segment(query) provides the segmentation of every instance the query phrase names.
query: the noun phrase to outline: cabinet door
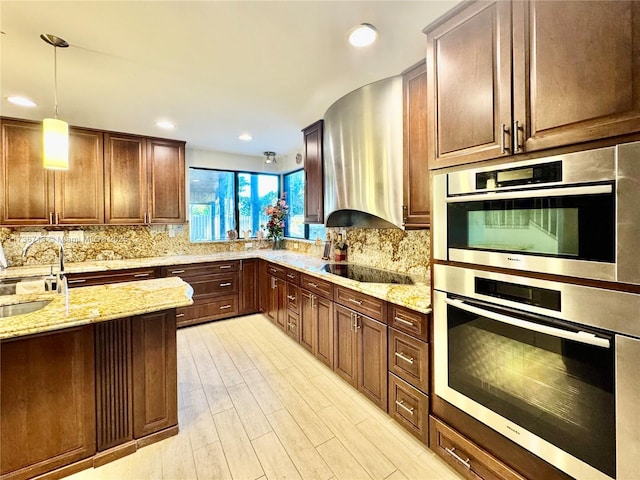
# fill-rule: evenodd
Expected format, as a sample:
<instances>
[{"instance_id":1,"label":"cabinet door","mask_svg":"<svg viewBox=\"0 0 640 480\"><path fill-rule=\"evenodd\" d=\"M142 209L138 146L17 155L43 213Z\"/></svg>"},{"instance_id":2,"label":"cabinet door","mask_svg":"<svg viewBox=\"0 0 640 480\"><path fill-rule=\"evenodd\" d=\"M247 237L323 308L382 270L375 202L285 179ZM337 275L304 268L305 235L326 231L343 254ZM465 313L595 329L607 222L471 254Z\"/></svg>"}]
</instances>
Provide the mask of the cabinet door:
<instances>
[{"instance_id":1,"label":"cabinet door","mask_svg":"<svg viewBox=\"0 0 640 480\"><path fill-rule=\"evenodd\" d=\"M382 409L387 411L387 326L381 323L362 315L358 315L356 323L357 341L357 348L356 357L358 361L358 378L357 389Z\"/></svg>"},{"instance_id":2,"label":"cabinet door","mask_svg":"<svg viewBox=\"0 0 640 480\"><path fill-rule=\"evenodd\" d=\"M174 309L132 317L132 350L134 425L134 437L139 438L152 433L177 425L177 366L176 321Z\"/></svg>"},{"instance_id":3,"label":"cabinet door","mask_svg":"<svg viewBox=\"0 0 640 480\"><path fill-rule=\"evenodd\" d=\"M514 119L522 127L518 140L526 152L640 131L640 3L632 1L546 2L531 1L527 2L514 2Z\"/></svg>"},{"instance_id":4,"label":"cabinet door","mask_svg":"<svg viewBox=\"0 0 640 480\"><path fill-rule=\"evenodd\" d=\"M254 259L240 260L240 285L239 308L239 314L244 315L257 312L258 308L258 260Z\"/></svg>"},{"instance_id":5,"label":"cabinet door","mask_svg":"<svg viewBox=\"0 0 640 480\"><path fill-rule=\"evenodd\" d=\"M104 220L104 206L103 143L103 136L102 132L81 129L70 129L69 136L69 171L55 171L55 223L64 224L102 224Z\"/></svg>"},{"instance_id":6,"label":"cabinet door","mask_svg":"<svg viewBox=\"0 0 640 480\"><path fill-rule=\"evenodd\" d=\"M355 324L357 314L346 308L336 304L334 310L334 371L340 376L354 386L357 386L357 367L358 369Z\"/></svg>"},{"instance_id":7,"label":"cabinet door","mask_svg":"<svg viewBox=\"0 0 640 480\"><path fill-rule=\"evenodd\" d=\"M166 140L148 139L149 176L149 208L150 222L172 224L185 222L185 192L184 188L185 170L184 143Z\"/></svg>"},{"instance_id":8,"label":"cabinet door","mask_svg":"<svg viewBox=\"0 0 640 480\"><path fill-rule=\"evenodd\" d=\"M314 341L314 353L317 358L331 368L334 366L334 305L332 301L322 297L314 296L313 307L316 310L314 319L317 328L314 331L315 336Z\"/></svg>"},{"instance_id":9,"label":"cabinet door","mask_svg":"<svg viewBox=\"0 0 640 480\"><path fill-rule=\"evenodd\" d=\"M499 157L510 153L508 149L510 138L502 129L508 130L511 123L511 88L512 84L511 59L511 2L476 2L427 33L427 74L429 139L434 143L429 149L429 168L437 168Z\"/></svg>"},{"instance_id":10,"label":"cabinet door","mask_svg":"<svg viewBox=\"0 0 640 480\"><path fill-rule=\"evenodd\" d=\"M287 317L287 282L280 279L276 279L277 310L276 320L276 324L281 328L286 331Z\"/></svg>"},{"instance_id":11,"label":"cabinet door","mask_svg":"<svg viewBox=\"0 0 640 480\"><path fill-rule=\"evenodd\" d=\"M269 277L267 273L267 268L268 264L265 260L259 259L259 274L259 308L260 312L268 314L269 306L269 293L271 288Z\"/></svg>"},{"instance_id":12,"label":"cabinet door","mask_svg":"<svg viewBox=\"0 0 640 480\"><path fill-rule=\"evenodd\" d=\"M105 224L141 224L146 222L147 210L147 175L146 152L146 140L141 137L110 134L104 134L105 207Z\"/></svg>"},{"instance_id":13,"label":"cabinet door","mask_svg":"<svg viewBox=\"0 0 640 480\"><path fill-rule=\"evenodd\" d=\"M84 327L67 329L63 331L2 342L0 350L0 405L0 475L20 479L32 478L44 473L93 455L96 450L94 352L93 324Z\"/></svg>"},{"instance_id":14,"label":"cabinet door","mask_svg":"<svg viewBox=\"0 0 640 480\"><path fill-rule=\"evenodd\" d=\"M23 122L3 119L1 123L2 129L2 154L0 176L0 224L7 225L38 225L51 223L54 210L54 173L43 168L42 149L42 125L34 122Z\"/></svg>"},{"instance_id":15,"label":"cabinet door","mask_svg":"<svg viewBox=\"0 0 640 480\"><path fill-rule=\"evenodd\" d=\"M300 292L300 302L299 331L299 343L309 351L314 352L314 324L317 324L317 316L314 304L316 300L313 294L305 290L301 289Z\"/></svg>"},{"instance_id":16,"label":"cabinet door","mask_svg":"<svg viewBox=\"0 0 640 480\"><path fill-rule=\"evenodd\" d=\"M429 146L427 131L427 80L426 63L424 60L403 73L404 117L404 159L403 220L405 227L426 227L430 225L430 182L428 166L427 151Z\"/></svg>"},{"instance_id":17,"label":"cabinet door","mask_svg":"<svg viewBox=\"0 0 640 480\"><path fill-rule=\"evenodd\" d=\"M305 183L305 193L304 197L305 207L305 223L324 223L324 194L323 171L323 121L321 120L303 130L303 134L305 157L304 163Z\"/></svg>"}]
</instances>

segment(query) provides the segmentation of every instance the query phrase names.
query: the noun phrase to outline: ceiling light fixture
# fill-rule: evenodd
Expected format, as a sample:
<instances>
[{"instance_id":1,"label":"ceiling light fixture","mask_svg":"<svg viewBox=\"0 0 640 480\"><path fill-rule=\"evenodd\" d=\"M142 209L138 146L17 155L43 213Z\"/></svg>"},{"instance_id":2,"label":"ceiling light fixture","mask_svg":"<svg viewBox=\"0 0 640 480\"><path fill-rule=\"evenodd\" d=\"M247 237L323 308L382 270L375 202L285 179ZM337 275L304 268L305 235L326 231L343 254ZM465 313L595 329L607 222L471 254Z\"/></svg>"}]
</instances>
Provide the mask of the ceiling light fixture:
<instances>
[{"instance_id":1,"label":"ceiling light fixture","mask_svg":"<svg viewBox=\"0 0 640 480\"><path fill-rule=\"evenodd\" d=\"M40 38L48 44L54 47L54 118L47 118L43 119L43 164L45 169L62 170L67 170L69 167L69 144L68 123L58 119L57 84L57 48L66 48L70 45L62 38L49 34L41 34Z\"/></svg>"},{"instance_id":2,"label":"ceiling light fixture","mask_svg":"<svg viewBox=\"0 0 640 480\"><path fill-rule=\"evenodd\" d=\"M29 98L16 96L9 96L5 98L12 104L24 107L33 107L37 106L37 104Z\"/></svg>"},{"instance_id":3,"label":"ceiling light fixture","mask_svg":"<svg viewBox=\"0 0 640 480\"><path fill-rule=\"evenodd\" d=\"M244 141L250 141L253 139L252 135L251 135L247 133L244 133L238 136L238 138L239 140Z\"/></svg>"},{"instance_id":4,"label":"ceiling light fixture","mask_svg":"<svg viewBox=\"0 0 640 480\"><path fill-rule=\"evenodd\" d=\"M268 164L275 164L277 163L277 159L275 157L275 152L270 151L266 151L262 153L266 156L265 163Z\"/></svg>"},{"instance_id":5,"label":"ceiling light fixture","mask_svg":"<svg viewBox=\"0 0 640 480\"><path fill-rule=\"evenodd\" d=\"M375 42L378 35L377 29L372 25L367 23L363 23L353 28L350 32L348 36L349 43L353 46L358 47L364 47L370 45Z\"/></svg>"},{"instance_id":6,"label":"ceiling light fixture","mask_svg":"<svg viewBox=\"0 0 640 480\"><path fill-rule=\"evenodd\" d=\"M159 121L157 122L156 123L156 127L157 126L164 129L173 129L177 126L175 124L169 121Z\"/></svg>"}]
</instances>

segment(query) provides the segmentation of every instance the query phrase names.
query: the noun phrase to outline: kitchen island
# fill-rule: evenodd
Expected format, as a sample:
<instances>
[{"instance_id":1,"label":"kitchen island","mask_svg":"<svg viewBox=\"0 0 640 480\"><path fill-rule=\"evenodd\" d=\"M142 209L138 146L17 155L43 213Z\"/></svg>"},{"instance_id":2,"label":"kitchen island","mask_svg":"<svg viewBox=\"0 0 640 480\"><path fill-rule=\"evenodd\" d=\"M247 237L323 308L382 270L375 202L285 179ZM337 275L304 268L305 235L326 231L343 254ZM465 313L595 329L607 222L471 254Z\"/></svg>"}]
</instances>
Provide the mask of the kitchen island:
<instances>
[{"instance_id":1,"label":"kitchen island","mask_svg":"<svg viewBox=\"0 0 640 480\"><path fill-rule=\"evenodd\" d=\"M25 479L44 474L57 478L91 466L96 466L133 452L138 448L177 433L177 373L175 308L191 305L191 287L179 278L167 278L72 289L66 295L50 294L9 295L0 297L0 306L43 300L50 302L37 311L0 319L0 479Z\"/></svg>"}]
</instances>

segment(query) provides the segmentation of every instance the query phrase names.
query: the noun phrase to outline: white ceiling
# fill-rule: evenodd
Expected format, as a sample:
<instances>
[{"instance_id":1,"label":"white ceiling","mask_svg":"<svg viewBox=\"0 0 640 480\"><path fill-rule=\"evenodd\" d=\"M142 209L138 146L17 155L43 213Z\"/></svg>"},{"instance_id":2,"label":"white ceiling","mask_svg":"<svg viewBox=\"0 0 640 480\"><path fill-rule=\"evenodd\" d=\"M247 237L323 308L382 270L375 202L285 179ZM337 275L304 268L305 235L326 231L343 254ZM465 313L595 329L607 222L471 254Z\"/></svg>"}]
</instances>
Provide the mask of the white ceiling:
<instances>
[{"instance_id":1,"label":"white ceiling","mask_svg":"<svg viewBox=\"0 0 640 480\"><path fill-rule=\"evenodd\" d=\"M58 116L73 125L186 140L188 147L260 157L265 149L281 155L301 150L301 129L319 119L335 100L361 86L399 73L425 56L425 39L421 29L460 2L453 1L135 1L0 1L0 56L0 115L38 120L53 115L53 48L38 38L42 32L63 37L71 47L58 50ZM379 41L371 47L356 49L346 43L346 32L363 21L377 26ZM5 101L8 95L25 95L39 104L34 108L17 107ZM172 120L178 127L172 131L160 130L154 123L160 119ZM252 142L241 142L237 136L247 131L255 137Z\"/></svg>"}]
</instances>

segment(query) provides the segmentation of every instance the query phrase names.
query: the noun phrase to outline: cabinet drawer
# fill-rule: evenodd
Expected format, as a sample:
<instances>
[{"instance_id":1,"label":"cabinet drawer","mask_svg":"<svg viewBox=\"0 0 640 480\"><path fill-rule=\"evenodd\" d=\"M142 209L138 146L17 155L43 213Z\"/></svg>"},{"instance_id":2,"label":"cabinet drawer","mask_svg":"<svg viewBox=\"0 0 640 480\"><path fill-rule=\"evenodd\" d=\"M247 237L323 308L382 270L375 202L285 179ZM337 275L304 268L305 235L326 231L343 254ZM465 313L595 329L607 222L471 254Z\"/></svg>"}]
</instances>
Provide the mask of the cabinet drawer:
<instances>
[{"instance_id":1,"label":"cabinet drawer","mask_svg":"<svg viewBox=\"0 0 640 480\"><path fill-rule=\"evenodd\" d=\"M423 392L428 392L429 386L429 356L428 343L423 342L415 338L390 328L389 331L388 354L388 359L389 371L406 381Z\"/></svg>"},{"instance_id":2,"label":"cabinet drawer","mask_svg":"<svg viewBox=\"0 0 640 480\"><path fill-rule=\"evenodd\" d=\"M525 480L519 474L442 422L431 415L429 419L430 425L430 447L459 473L466 478L474 480L480 479L489 480Z\"/></svg>"},{"instance_id":3,"label":"cabinet drawer","mask_svg":"<svg viewBox=\"0 0 640 480\"><path fill-rule=\"evenodd\" d=\"M311 276L302 273L300 276L300 286L305 289L310 291L315 294L330 299L328 300L333 300L334 289L333 288L333 283Z\"/></svg>"},{"instance_id":4,"label":"cabinet drawer","mask_svg":"<svg viewBox=\"0 0 640 480\"><path fill-rule=\"evenodd\" d=\"M429 315L417 312L394 304L389 305L388 325L407 334L412 335L426 342L428 341L428 323Z\"/></svg>"},{"instance_id":5,"label":"cabinet drawer","mask_svg":"<svg viewBox=\"0 0 640 480\"><path fill-rule=\"evenodd\" d=\"M125 282L149 279L156 278L156 272L155 268L142 268L138 269L131 269L106 272L85 273L71 274L67 274L68 284L69 287L77 287Z\"/></svg>"},{"instance_id":6,"label":"cabinet drawer","mask_svg":"<svg viewBox=\"0 0 640 480\"><path fill-rule=\"evenodd\" d=\"M204 301L200 301L189 306L176 309L176 318L178 327L186 326L213 320L231 317L238 315L238 298L236 294L235 296L217 297Z\"/></svg>"},{"instance_id":7,"label":"cabinet drawer","mask_svg":"<svg viewBox=\"0 0 640 480\"><path fill-rule=\"evenodd\" d=\"M358 312L368 316L383 323L387 323L386 314L386 303L384 300L378 299L362 293L343 287L337 286L335 290L335 301L352 309Z\"/></svg>"},{"instance_id":8,"label":"cabinet drawer","mask_svg":"<svg viewBox=\"0 0 640 480\"><path fill-rule=\"evenodd\" d=\"M181 265L170 266L163 269L164 275L168 277L173 276L178 276L184 279L191 277L222 273L235 272L239 270L239 261L231 261L227 262L214 262L197 264Z\"/></svg>"},{"instance_id":9,"label":"cabinet drawer","mask_svg":"<svg viewBox=\"0 0 640 480\"><path fill-rule=\"evenodd\" d=\"M429 409L428 396L421 392L393 374L389 372L388 409L389 415L423 443L427 444L428 440L428 427Z\"/></svg>"},{"instance_id":10,"label":"cabinet drawer","mask_svg":"<svg viewBox=\"0 0 640 480\"><path fill-rule=\"evenodd\" d=\"M297 342L299 341L299 329L298 325L299 321L299 317L297 313L287 310L287 316L285 330L287 334L291 337Z\"/></svg>"},{"instance_id":11,"label":"cabinet drawer","mask_svg":"<svg viewBox=\"0 0 640 480\"><path fill-rule=\"evenodd\" d=\"M183 279L192 286L194 290L193 299L198 300L204 298L213 296L238 294L238 274L234 272L229 273L194 277L187 277Z\"/></svg>"},{"instance_id":12,"label":"cabinet drawer","mask_svg":"<svg viewBox=\"0 0 640 480\"><path fill-rule=\"evenodd\" d=\"M267 273L270 275L283 280L287 280L287 276L286 276L288 269L284 267L271 263L267 263Z\"/></svg>"},{"instance_id":13,"label":"cabinet drawer","mask_svg":"<svg viewBox=\"0 0 640 480\"><path fill-rule=\"evenodd\" d=\"M291 311L297 314L299 313L299 307L300 303L299 298L299 287L291 283L287 283L287 308Z\"/></svg>"},{"instance_id":14,"label":"cabinet drawer","mask_svg":"<svg viewBox=\"0 0 640 480\"><path fill-rule=\"evenodd\" d=\"M285 274L285 278L287 282L292 283L296 285L300 285L299 284L300 273L298 271L290 269L287 269Z\"/></svg>"}]
</instances>

